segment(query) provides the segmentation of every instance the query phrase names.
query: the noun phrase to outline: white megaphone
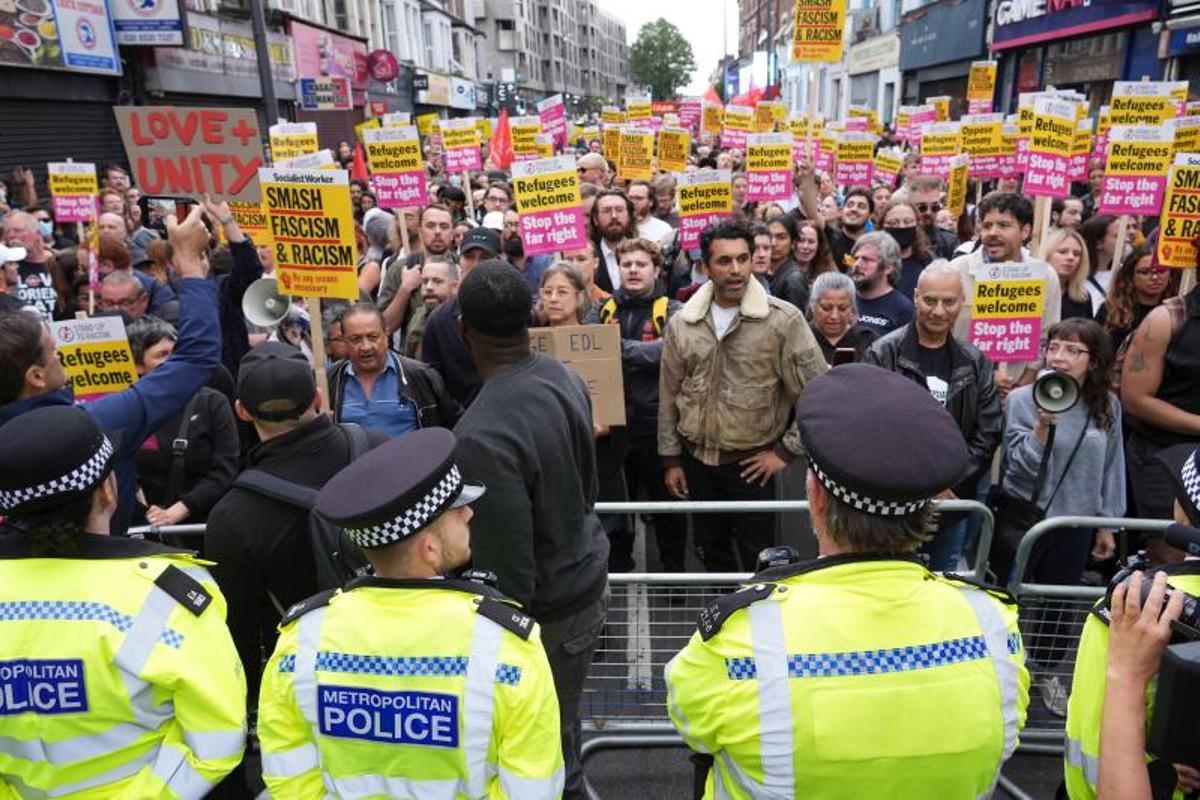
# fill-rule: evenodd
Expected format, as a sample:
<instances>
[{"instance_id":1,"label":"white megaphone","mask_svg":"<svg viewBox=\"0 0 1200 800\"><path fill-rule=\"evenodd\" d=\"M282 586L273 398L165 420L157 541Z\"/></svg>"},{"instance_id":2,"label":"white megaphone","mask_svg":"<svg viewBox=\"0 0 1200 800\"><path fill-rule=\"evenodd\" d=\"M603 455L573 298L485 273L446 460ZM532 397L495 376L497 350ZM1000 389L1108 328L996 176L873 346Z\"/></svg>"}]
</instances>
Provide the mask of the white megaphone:
<instances>
[{"instance_id":1,"label":"white megaphone","mask_svg":"<svg viewBox=\"0 0 1200 800\"><path fill-rule=\"evenodd\" d=\"M264 277L256 280L245 292L242 301L242 311L248 321L260 327L274 327L287 316L291 303L291 297L279 293L277 280L273 277Z\"/></svg>"},{"instance_id":2,"label":"white megaphone","mask_svg":"<svg viewBox=\"0 0 1200 800\"><path fill-rule=\"evenodd\" d=\"M1036 405L1045 412L1056 414L1065 412L1072 408L1078 401L1080 394L1080 388L1077 382L1069 374L1049 369L1044 369L1039 374L1033 388L1033 398Z\"/></svg>"}]
</instances>

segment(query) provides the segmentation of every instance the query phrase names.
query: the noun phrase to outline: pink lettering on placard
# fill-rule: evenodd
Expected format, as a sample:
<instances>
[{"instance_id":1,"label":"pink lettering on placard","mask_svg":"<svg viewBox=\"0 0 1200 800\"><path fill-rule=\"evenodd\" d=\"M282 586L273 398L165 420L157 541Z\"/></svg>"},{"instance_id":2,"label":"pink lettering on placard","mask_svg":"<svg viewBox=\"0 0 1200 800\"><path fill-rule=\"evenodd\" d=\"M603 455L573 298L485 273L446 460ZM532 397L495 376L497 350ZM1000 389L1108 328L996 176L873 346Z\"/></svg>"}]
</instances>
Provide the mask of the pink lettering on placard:
<instances>
[{"instance_id":1,"label":"pink lettering on placard","mask_svg":"<svg viewBox=\"0 0 1200 800\"><path fill-rule=\"evenodd\" d=\"M524 213L520 214L520 232L525 254L534 255L578 249L587 246L585 219L581 207Z\"/></svg>"},{"instance_id":2,"label":"pink lettering on placard","mask_svg":"<svg viewBox=\"0 0 1200 800\"><path fill-rule=\"evenodd\" d=\"M969 334L971 343L994 362L1029 361L1037 359L1041 325L1040 317L1034 318L998 318L972 319Z\"/></svg>"},{"instance_id":3,"label":"pink lettering on placard","mask_svg":"<svg viewBox=\"0 0 1200 800\"><path fill-rule=\"evenodd\" d=\"M1098 204L1099 213L1119 215L1150 215L1157 214L1161 207L1167 183L1167 176L1108 175L1104 179L1103 186Z\"/></svg>"},{"instance_id":4,"label":"pink lettering on placard","mask_svg":"<svg viewBox=\"0 0 1200 800\"><path fill-rule=\"evenodd\" d=\"M377 173L371 177L371 181L378 205L382 208L408 208L424 205L427 201L426 179L424 171L415 171L411 172L393 172Z\"/></svg>"}]
</instances>

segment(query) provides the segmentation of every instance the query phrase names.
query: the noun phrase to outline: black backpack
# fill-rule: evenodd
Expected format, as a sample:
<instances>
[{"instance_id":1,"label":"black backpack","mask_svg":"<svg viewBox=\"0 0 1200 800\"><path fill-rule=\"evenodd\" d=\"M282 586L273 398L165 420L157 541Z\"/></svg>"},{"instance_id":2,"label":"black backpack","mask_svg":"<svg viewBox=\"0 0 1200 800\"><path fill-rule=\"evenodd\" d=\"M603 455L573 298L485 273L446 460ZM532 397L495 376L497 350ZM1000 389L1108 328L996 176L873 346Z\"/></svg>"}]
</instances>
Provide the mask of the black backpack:
<instances>
[{"instance_id":1,"label":"black backpack","mask_svg":"<svg viewBox=\"0 0 1200 800\"><path fill-rule=\"evenodd\" d=\"M283 479L261 469L250 469L242 472L232 485L303 510L308 513L309 538L314 559L317 591L340 588L353 578L369 573L369 564L359 548L348 538L342 529L331 524L313 510L319 490ZM365 430L356 424L345 423L337 425L348 437L350 459L352 462L371 448Z\"/></svg>"}]
</instances>

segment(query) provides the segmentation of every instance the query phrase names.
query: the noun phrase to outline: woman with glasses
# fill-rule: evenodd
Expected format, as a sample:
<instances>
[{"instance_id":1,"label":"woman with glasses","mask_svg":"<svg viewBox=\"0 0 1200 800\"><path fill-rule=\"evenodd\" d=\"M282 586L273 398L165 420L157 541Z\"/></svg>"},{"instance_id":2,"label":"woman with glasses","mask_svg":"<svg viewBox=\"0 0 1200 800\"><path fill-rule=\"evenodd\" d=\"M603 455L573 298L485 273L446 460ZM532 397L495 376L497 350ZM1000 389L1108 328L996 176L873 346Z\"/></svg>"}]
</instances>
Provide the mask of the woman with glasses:
<instances>
[{"instance_id":1,"label":"woman with glasses","mask_svg":"<svg viewBox=\"0 0 1200 800\"><path fill-rule=\"evenodd\" d=\"M1119 269L1115 271L1109 285L1106 299L1096 314L1096 321L1102 324L1110 336L1114 350L1118 350L1131 332L1137 328L1145 317L1167 297L1178 292L1181 272L1155 264L1152 252L1146 245L1134 249L1124 260Z\"/></svg>"},{"instance_id":2,"label":"woman with glasses","mask_svg":"<svg viewBox=\"0 0 1200 800\"><path fill-rule=\"evenodd\" d=\"M1049 517L1069 515L1122 518L1126 507L1124 453L1120 432L1121 404L1110 388L1114 356L1109 337L1099 324L1091 320L1068 319L1051 326L1046 333L1045 367L1070 376L1080 387L1079 400L1073 407L1056 415L1040 409L1034 401L1034 384L1015 388L1008 396L1001 472L1003 493L1008 497L1031 501ZM1115 538L1111 530L1064 529L1040 538L1033 547L1023 577L1028 582L1063 585L1078 585L1090 558L1101 562L1115 555ZM1059 625L1047 612L1044 623L1027 640L1030 668L1047 709L1060 716L1066 716L1067 691L1053 666L1062 655ZM1011 568L1007 557L991 559L998 575L1005 580ZM1063 610L1060 620L1064 624L1071 612Z\"/></svg>"},{"instance_id":3,"label":"woman with glasses","mask_svg":"<svg viewBox=\"0 0 1200 800\"><path fill-rule=\"evenodd\" d=\"M893 201L885 206L880 217L883 230L890 235L900 247L902 259L896 290L905 297L911 298L917 285L920 274L933 259L933 255L929 251L929 240L924 230L919 224L920 217L916 208L908 201Z\"/></svg>"},{"instance_id":4,"label":"woman with glasses","mask_svg":"<svg viewBox=\"0 0 1200 800\"><path fill-rule=\"evenodd\" d=\"M534 326L556 327L582 324L592 304L586 281L575 266L567 262L560 261L552 264L541 275L538 295L533 314Z\"/></svg>"}]
</instances>

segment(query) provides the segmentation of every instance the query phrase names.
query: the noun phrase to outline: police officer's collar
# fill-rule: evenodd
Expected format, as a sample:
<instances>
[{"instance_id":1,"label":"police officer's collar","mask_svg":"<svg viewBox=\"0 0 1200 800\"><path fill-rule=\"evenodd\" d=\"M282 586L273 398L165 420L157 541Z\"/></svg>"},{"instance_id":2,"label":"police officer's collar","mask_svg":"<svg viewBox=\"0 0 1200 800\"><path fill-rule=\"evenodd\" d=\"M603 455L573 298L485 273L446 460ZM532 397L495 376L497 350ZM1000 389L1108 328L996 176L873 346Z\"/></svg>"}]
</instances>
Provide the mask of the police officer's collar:
<instances>
[{"instance_id":1,"label":"police officer's collar","mask_svg":"<svg viewBox=\"0 0 1200 800\"><path fill-rule=\"evenodd\" d=\"M443 590L458 591L510 602L513 602L496 588L483 582L461 578L386 578L375 576L364 576L350 580L343 589L349 591L360 588Z\"/></svg>"},{"instance_id":2,"label":"police officer's collar","mask_svg":"<svg viewBox=\"0 0 1200 800\"><path fill-rule=\"evenodd\" d=\"M103 560L179 554L194 555L192 551L173 548L147 540L80 532L71 536L70 547L60 552L44 553L36 547L37 539L30 532L8 526L0 527L0 560L9 560L31 558L49 558Z\"/></svg>"},{"instance_id":3,"label":"police officer's collar","mask_svg":"<svg viewBox=\"0 0 1200 800\"><path fill-rule=\"evenodd\" d=\"M799 563L773 567L755 574L751 582L776 581L814 572L823 569L850 564L890 561L911 564L927 568L926 558L919 554L870 553L845 553L822 557Z\"/></svg>"}]
</instances>

